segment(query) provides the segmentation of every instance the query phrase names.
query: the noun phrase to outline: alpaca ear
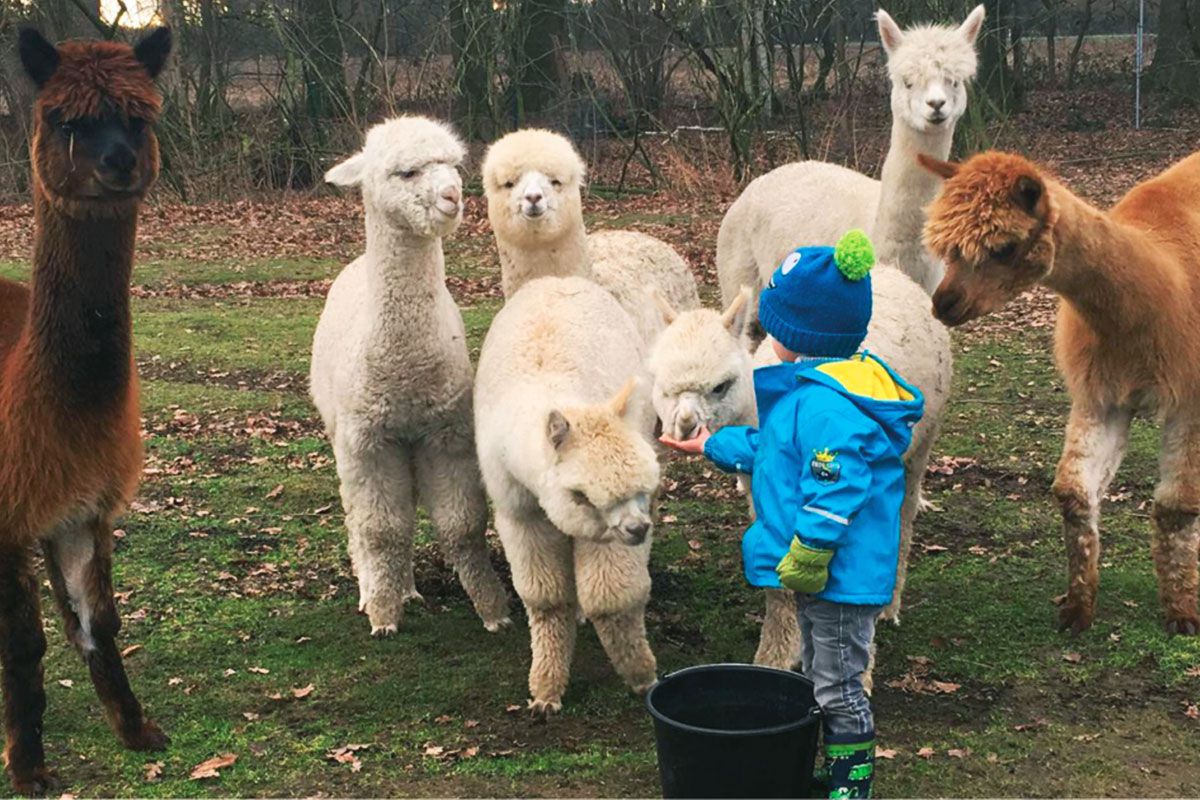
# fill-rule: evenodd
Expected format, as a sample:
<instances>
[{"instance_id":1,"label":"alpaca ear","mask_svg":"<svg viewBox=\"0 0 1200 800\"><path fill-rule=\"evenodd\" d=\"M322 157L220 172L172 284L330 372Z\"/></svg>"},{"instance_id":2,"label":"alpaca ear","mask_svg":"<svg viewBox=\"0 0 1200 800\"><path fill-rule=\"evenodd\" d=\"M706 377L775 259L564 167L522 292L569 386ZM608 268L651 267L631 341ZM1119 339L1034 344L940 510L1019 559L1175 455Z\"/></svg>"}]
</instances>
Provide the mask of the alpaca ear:
<instances>
[{"instance_id":1,"label":"alpaca ear","mask_svg":"<svg viewBox=\"0 0 1200 800\"><path fill-rule=\"evenodd\" d=\"M134 48L134 53L139 62L143 64L152 79L157 77L165 65L172 46L172 37L170 28L163 26L157 28L138 42Z\"/></svg>"},{"instance_id":2,"label":"alpaca ear","mask_svg":"<svg viewBox=\"0 0 1200 800\"><path fill-rule=\"evenodd\" d=\"M324 180L329 183L342 187L350 187L360 185L363 180L366 159L363 153L359 152L331 168L325 173Z\"/></svg>"},{"instance_id":3,"label":"alpaca ear","mask_svg":"<svg viewBox=\"0 0 1200 800\"><path fill-rule=\"evenodd\" d=\"M918 153L916 157L919 164L932 173L945 179L949 179L957 174L960 168L960 164L952 162L939 160L931 157L923 153Z\"/></svg>"},{"instance_id":4,"label":"alpaca ear","mask_svg":"<svg viewBox=\"0 0 1200 800\"><path fill-rule=\"evenodd\" d=\"M26 72L37 88L41 88L57 69L60 62L60 56L55 46L42 36L35 28L24 27L19 30L18 47L21 62Z\"/></svg>"},{"instance_id":5,"label":"alpaca ear","mask_svg":"<svg viewBox=\"0 0 1200 800\"><path fill-rule=\"evenodd\" d=\"M974 45L980 33L985 17L985 6L981 4L973 9L958 29L968 43Z\"/></svg>"},{"instance_id":6,"label":"alpaca ear","mask_svg":"<svg viewBox=\"0 0 1200 800\"><path fill-rule=\"evenodd\" d=\"M884 9L879 9L875 14L880 40L886 52L890 54L896 50L903 43L904 34L892 17Z\"/></svg>"},{"instance_id":7,"label":"alpaca ear","mask_svg":"<svg viewBox=\"0 0 1200 800\"><path fill-rule=\"evenodd\" d=\"M1031 216L1040 218L1039 207L1043 198L1045 188L1041 180L1033 175L1023 174L1017 178L1012 191L1012 196L1014 200L1021 209Z\"/></svg>"},{"instance_id":8,"label":"alpaca ear","mask_svg":"<svg viewBox=\"0 0 1200 800\"><path fill-rule=\"evenodd\" d=\"M625 417L631 409L632 405L629 401L639 385L639 381L637 377L631 377L609 402L609 408L616 416Z\"/></svg>"},{"instance_id":9,"label":"alpaca ear","mask_svg":"<svg viewBox=\"0 0 1200 800\"><path fill-rule=\"evenodd\" d=\"M666 324L670 325L678 318L678 313L655 287L651 287L648 291L661 313Z\"/></svg>"},{"instance_id":10,"label":"alpaca ear","mask_svg":"<svg viewBox=\"0 0 1200 800\"><path fill-rule=\"evenodd\" d=\"M723 313L721 319L723 324L728 331L736 337L740 337L744 331L750 305L751 289L747 286L743 286L728 307Z\"/></svg>"},{"instance_id":11,"label":"alpaca ear","mask_svg":"<svg viewBox=\"0 0 1200 800\"><path fill-rule=\"evenodd\" d=\"M568 438L570 433L570 423L558 410L552 410L547 419L546 428L547 438L556 450L562 449L561 448Z\"/></svg>"}]
</instances>

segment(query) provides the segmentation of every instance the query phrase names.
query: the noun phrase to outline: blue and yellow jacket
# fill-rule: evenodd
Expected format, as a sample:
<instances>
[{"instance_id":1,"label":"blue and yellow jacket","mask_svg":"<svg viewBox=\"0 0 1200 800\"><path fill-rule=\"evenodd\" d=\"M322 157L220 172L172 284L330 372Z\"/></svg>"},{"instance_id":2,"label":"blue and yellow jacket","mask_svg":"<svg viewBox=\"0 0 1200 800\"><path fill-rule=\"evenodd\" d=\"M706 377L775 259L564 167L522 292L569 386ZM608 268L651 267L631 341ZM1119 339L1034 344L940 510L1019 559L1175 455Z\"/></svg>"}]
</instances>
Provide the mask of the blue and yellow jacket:
<instances>
[{"instance_id":1,"label":"blue and yellow jacket","mask_svg":"<svg viewBox=\"0 0 1200 800\"><path fill-rule=\"evenodd\" d=\"M706 442L705 453L721 470L751 473L756 520L746 533L742 545L746 579L755 586L781 587L777 568L798 537L800 547L828 563L829 579L816 598L857 605L885 605L892 599L898 560L900 510L905 490L904 455L923 410L923 395L873 355L864 352L849 359L811 359L757 369L754 374L760 428L733 426L720 429Z\"/></svg>"}]
</instances>

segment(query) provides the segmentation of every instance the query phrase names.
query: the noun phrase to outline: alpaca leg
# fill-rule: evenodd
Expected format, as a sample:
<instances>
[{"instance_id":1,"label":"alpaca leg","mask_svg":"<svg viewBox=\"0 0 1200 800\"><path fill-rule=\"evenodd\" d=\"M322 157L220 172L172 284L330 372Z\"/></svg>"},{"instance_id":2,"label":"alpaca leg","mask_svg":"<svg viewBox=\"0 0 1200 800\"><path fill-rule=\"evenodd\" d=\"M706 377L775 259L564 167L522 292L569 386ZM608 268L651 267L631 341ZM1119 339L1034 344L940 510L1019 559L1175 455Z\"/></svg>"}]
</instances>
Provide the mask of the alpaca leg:
<instances>
[{"instance_id":1,"label":"alpaca leg","mask_svg":"<svg viewBox=\"0 0 1200 800\"><path fill-rule=\"evenodd\" d=\"M1099 578L1098 568L1100 544L1098 527L1100 502L1118 468L1126 446L1132 414L1130 410L1120 408L1092 409L1072 405L1063 453L1058 465L1053 491L1061 506L1064 538L1068 555L1068 588L1066 597L1059 610L1059 629L1080 633L1092 625Z\"/></svg>"},{"instance_id":2,"label":"alpaca leg","mask_svg":"<svg viewBox=\"0 0 1200 800\"><path fill-rule=\"evenodd\" d=\"M656 660L647 641L644 617L650 591L650 578L648 568L650 539L634 547L615 542L597 542L583 539L575 541L575 570L580 604L585 615L592 623L603 646L617 672L636 693L643 693L656 681Z\"/></svg>"},{"instance_id":3,"label":"alpaca leg","mask_svg":"<svg viewBox=\"0 0 1200 800\"><path fill-rule=\"evenodd\" d=\"M13 788L17 793L39 795L48 791L50 778L44 763L42 724L46 701L43 683L42 660L46 647L39 606L39 588L30 553L26 547L7 545L0 548L0 660L3 670L5 741L4 760Z\"/></svg>"},{"instance_id":4,"label":"alpaca leg","mask_svg":"<svg viewBox=\"0 0 1200 800\"><path fill-rule=\"evenodd\" d=\"M408 452L395 443L387 441L371 432L355 431L353 423L340 420L334 448L349 539L348 550L359 585L359 607L369 618L372 636L386 636L396 632L403 620L404 602L419 598L413 575L413 539L415 524L414 486Z\"/></svg>"},{"instance_id":5,"label":"alpaca leg","mask_svg":"<svg viewBox=\"0 0 1200 800\"><path fill-rule=\"evenodd\" d=\"M146 718L128 680L116 639L122 623L113 597L112 576L112 526L100 519L92 519L81 525L64 526L44 543L45 558L52 588L64 620L68 639L81 654L110 725L126 747L137 751L163 750L170 740L157 725Z\"/></svg>"},{"instance_id":6,"label":"alpaca leg","mask_svg":"<svg viewBox=\"0 0 1200 800\"><path fill-rule=\"evenodd\" d=\"M571 541L543 517L521 518L496 510L497 529L512 571L514 585L526 608L530 627L532 659L529 678L530 699L529 710L533 719L543 719L561 710L574 650L577 629Z\"/></svg>"},{"instance_id":7,"label":"alpaca leg","mask_svg":"<svg viewBox=\"0 0 1200 800\"><path fill-rule=\"evenodd\" d=\"M765 599L765 613L758 648L754 658L755 664L787 670L793 669L800 662L801 652L801 641L796 612L796 598L793 592L782 589L766 589L764 593Z\"/></svg>"},{"instance_id":8,"label":"alpaca leg","mask_svg":"<svg viewBox=\"0 0 1200 800\"><path fill-rule=\"evenodd\" d=\"M494 632L510 624L507 594L492 566L485 534L487 523L487 503L471 437L457 434L438 438L421 444L415 454L415 468L419 500L428 510L438 535L446 561L453 567L487 630Z\"/></svg>"},{"instance_id":9,"label":"alpaca leg","mask_svg":"<svg viewBox=\"0 0 1200 800\"><path fill-rule=\"evenodd\" d=\"M1166 629L1172 634L1195 635L1200 632L1200 616L1197 612L1198 552L1200 545L1200 424L1200 417L1170 416L1165 420L1161 458L1161 481L1155 493L1153 515L1155 530L1152 539L1152 551L1158 578L1160 599L1166 616Z\"/></svg>"},{"instance_id":10,"label":"alpaca leg","mask_svg":"<svg viewBox=\"0 0 1200 800\"><path fill-rule=\"evenodd\" d=\"M923 431L922 439L906 456L905 494L900 513L900 538L896 580L892 602L883 610L880 619L889 620L898 626L903 592L906 582L908 564L914 532L915 520L922 507L923 501L921 494L922 483L937 432L936 426Z\"/></svg>"}]
</instances>

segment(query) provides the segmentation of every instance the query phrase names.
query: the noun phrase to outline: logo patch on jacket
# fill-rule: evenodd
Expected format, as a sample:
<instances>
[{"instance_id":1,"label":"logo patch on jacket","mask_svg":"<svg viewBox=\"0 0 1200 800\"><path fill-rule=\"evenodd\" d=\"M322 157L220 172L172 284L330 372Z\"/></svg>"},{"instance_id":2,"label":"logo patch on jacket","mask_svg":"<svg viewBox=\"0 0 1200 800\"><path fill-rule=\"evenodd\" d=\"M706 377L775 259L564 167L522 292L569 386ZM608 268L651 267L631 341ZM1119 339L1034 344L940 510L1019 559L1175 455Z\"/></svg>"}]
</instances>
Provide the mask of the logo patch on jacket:
<instances>
[{"instance_id":1,"label":"logo patch on jacket","mask_svg":"<svg viewBox=\"0 0 1200 800\"><path fill-rule=\"evenodd\" d=\"M827 448L819 451L814 451L813 457L810 463L810 468L815 479L822 484L831 484L836 482L840 479L841 466L837 459L838 453L830 452Z\"/></svg>"}]
</instances>

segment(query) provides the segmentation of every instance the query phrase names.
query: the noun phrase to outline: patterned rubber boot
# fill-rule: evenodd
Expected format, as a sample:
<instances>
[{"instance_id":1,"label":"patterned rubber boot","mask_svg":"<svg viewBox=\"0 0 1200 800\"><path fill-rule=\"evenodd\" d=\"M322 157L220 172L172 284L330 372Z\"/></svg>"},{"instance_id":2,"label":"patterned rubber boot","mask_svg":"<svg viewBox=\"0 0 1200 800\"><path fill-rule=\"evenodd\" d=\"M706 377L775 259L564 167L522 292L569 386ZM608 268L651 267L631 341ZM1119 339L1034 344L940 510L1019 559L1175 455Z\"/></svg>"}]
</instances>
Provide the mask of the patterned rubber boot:
<instances>
[{"instance_id":1,"label":"patterned rubber boot","mask_svg":"<svg viewBox=\"0 0 1200 800\"><path fill-rule=\"evenodd\" d=\"M855 742L826 742L825 750L826 758L824 769L828 771L828 797L834 800L847 800L853 798L870 798L872 790L875 746L875 742L873 733Z\"/></svg>"}]
</instances>

